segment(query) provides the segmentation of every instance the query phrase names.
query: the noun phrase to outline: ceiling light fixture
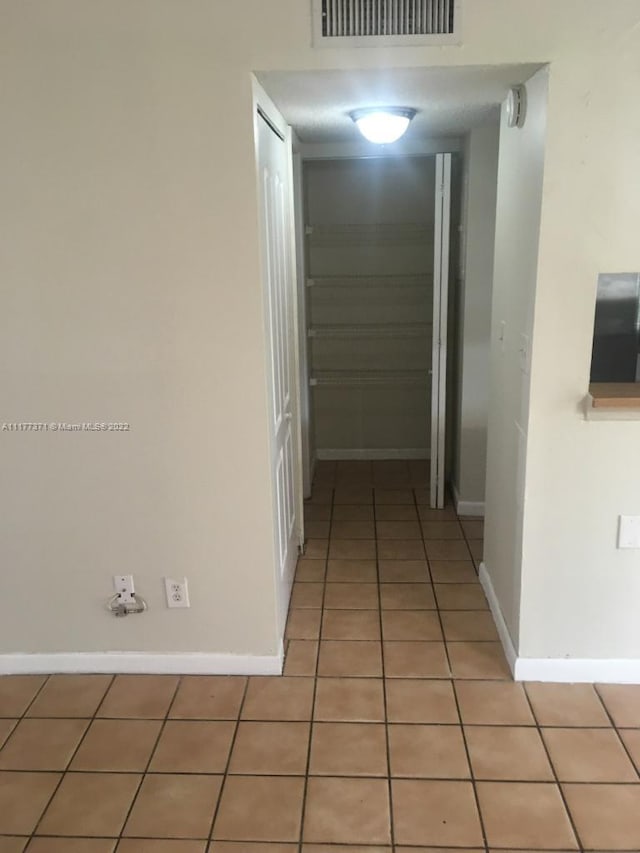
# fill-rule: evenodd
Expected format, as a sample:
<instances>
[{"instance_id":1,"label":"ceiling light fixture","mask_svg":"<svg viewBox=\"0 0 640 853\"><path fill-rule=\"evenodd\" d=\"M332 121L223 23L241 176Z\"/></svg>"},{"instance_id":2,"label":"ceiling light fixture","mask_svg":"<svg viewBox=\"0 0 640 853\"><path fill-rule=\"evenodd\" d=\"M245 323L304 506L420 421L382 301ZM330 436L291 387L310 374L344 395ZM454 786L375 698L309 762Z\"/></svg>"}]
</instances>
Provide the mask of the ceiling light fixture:
<instances>
[{"instance_id":1,"label":"ceiling light fixture","mask_svg":"<svg viewBox=\"0 0 640 853\"><path fill-rule=\"evenodd\" d=\"M362 135L369 141L376 144L389 144L395 142L403 136L416 113L415 109L410 108L380 107L358 109L349 113Z\"/></svg>"}]
</instances>

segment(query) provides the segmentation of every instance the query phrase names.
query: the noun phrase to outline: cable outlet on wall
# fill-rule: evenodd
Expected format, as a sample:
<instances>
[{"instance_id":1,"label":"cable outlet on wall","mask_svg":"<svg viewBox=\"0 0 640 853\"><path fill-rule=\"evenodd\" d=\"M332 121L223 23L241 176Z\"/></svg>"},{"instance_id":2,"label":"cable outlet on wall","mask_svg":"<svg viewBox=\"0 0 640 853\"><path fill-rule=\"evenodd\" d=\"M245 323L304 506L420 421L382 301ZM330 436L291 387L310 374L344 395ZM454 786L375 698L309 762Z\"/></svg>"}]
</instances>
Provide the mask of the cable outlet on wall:
<instances>
[{"instance_id":1,"label":"cable outlet on wall","mask_svg":"<svg viewBox=\"0 0 640 853\"><path fill-rule=\"evenodd\" d=\"M626 516L622 515L619 517L618 540L618 549L640 549L640 516Z\"/></svg>"},{"instance_id":2,"label":"cable outlet on wall","mask_svg":"<svg viewBox=\"0 0 640 853\"><path fill-rule=\"evenodd\" d=\"M114 588L117 595L119 603L124 604L131 604L135 602L134 594L135 592L133 577L132 575L114 575L113 580Z\"/></svg>"},{"instance_id":3,"label":"cable outlet on wall","mask_svg":"<svg viewBox=\"0 0 640 853\"><path fill-rule=\"evenodd\" d=\"M168 608L190 608L187 578L164 578L167 603Z\"/></svg>"}]
</instances>

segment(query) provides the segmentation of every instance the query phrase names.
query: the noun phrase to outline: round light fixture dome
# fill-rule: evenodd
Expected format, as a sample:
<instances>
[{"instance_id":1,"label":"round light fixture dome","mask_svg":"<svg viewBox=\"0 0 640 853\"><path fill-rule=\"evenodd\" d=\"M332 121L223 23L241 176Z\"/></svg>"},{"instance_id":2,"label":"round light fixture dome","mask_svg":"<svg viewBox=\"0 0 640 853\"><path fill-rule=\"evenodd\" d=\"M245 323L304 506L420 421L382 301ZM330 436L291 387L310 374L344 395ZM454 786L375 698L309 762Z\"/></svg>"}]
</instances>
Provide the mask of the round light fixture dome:
<instances>
[{"instance_id":1,"label":"round light fixture dome","mask_svg":"<svg viewBox=\"0 0 640 853\"><path fill-rule=\"evenodd\" d=\"M410 108L380 107L354 110L349 114L363 136L369 141L376 144L389 144L395 142L403 136L416 113L415 109Z\"/></svg>"}]
</instances>

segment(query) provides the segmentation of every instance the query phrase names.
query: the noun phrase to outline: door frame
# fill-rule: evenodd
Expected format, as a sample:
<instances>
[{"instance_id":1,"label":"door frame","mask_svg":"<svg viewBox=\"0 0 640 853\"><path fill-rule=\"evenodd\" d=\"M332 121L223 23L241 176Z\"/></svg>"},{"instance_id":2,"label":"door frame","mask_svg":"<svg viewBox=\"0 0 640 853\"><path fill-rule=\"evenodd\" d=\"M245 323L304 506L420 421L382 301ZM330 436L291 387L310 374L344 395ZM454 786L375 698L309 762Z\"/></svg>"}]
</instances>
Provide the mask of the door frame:
<instances>
[{"instance_id":1,"label":"door frame","mask_svg":"<svg viewBox=\"0 0 640 853\"><path fill-rule=\"evenodd\" d=\"M301 456L301 468L304 499L311 496L315 464L315 454L313 450L312 427L311 421L312 413L309 383L309 361L308 340L306 335L307 321L306 287L307 271L307 261L305 249L305 207L304 184L304 164L300 143L292 130L294 215L296 246L296 287L297 309L296 320L298 328L298 372L300 412Z\"/></svg>"},{"instance_id":2,"label":"door frame","mask_svg":"<svg viewBox=\"0 0 640 853\"><path fill-rule=\"evenodd\" d=\"M450 270L451 194L452 168L452 156L449 152L436 155L435 172L434 264L433 289L432 383L431 398L430 507L443 509L445 498L447 413L448 341Z\"/></svg>"},{"instance_id":3,"label":"door frame","mask_svg":"<svg viewBox=\"0 0 640 853\"><path fill-rule=\"evenodd\" d=\"M304 548L304 509L301 422L299 320L296 255L298 251L295 224L292 137L292 131L276 106L255 77L251 74L252 88L252 121L254 137L254 149L256 201L260 202L261 180L258 167L259 157L259 122L266 120L283 140L286 147L289 188L287 203L289 209L290 249L289 257L291 288L291 312L290 349L293 358L291 366L292 416L292 433L294 444L294 470L293 474L296 523L296 537L299 554ZM270 337L270 322L263 277L265 271L261 269L260 286L264 323L265 381L270 394L270 382L267 355ZM283 636L289 602L290 589L282 596L281 584L277 583L276 595L278 634ZM274 571L278 561L276 553L277 526L276 509L273 500L275 485L271 476L271 500L272 506ZM260 246L262 241L260 223L258 218L258 237ZM260 259L261 268L265 252L261 245ZM256 203L256 212L260 218L260 204Z\"/></svg>"}]
</instances>

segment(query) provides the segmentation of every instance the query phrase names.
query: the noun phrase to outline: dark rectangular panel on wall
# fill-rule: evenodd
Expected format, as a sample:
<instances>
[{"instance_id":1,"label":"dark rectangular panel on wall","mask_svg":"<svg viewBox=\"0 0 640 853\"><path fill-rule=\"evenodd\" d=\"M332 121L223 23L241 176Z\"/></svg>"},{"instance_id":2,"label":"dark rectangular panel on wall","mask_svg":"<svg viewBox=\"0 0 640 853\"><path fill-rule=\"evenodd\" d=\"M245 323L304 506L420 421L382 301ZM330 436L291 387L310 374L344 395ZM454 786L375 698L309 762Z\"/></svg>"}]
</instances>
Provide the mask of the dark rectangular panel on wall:
<instances>
[{"instance_id":1,"label":"dark rectangular panel on wall","mask_svg":"<svg viewBox=\"0 0 640 853\"><path fill-rule=\"evenodd\" d=\"M603 274L599 276L598 284L590 382L636 382L638 377L640 312L640 273L623 273L621 274Z\"/></svg>"}]
</instances>

